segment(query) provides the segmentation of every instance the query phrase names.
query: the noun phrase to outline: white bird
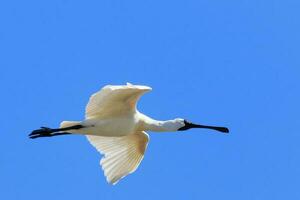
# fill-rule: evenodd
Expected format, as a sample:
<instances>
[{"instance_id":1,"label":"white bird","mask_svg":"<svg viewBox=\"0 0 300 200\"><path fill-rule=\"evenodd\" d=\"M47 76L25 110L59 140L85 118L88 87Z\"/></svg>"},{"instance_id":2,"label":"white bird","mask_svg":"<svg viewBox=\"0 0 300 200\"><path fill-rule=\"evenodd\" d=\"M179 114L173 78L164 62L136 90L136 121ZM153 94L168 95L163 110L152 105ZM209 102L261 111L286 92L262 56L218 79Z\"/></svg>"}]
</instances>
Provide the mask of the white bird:
<instances>
[{"instance_id":1,"label":"white bird","mask_svg":"<svg viewBox=\"0 0 300 200\"><path fill-rule=\"evenodd\" d=\"M134 85L127 83L127 85L107 85L91 96L86 107L85 116L85 120L81 121L62 121L59 128L55 129L44 127L33 131L29 136L30 138L47 137L69 134L80 134L85 135L89 141L100 153L104 155L100 162L107 180L110 184L115 184L122 178L136 170L143 158L149 139L149 135L144 131L169 132L186 130L192 128L206 128L215 130L226 133L230 131L225 127L207 126L191 123L184 119L178 118L172 120L162 121L155 120L139 112L136 107L137 102L142 95L152 89L148 86Z\"/></svg>"}]
</instances>

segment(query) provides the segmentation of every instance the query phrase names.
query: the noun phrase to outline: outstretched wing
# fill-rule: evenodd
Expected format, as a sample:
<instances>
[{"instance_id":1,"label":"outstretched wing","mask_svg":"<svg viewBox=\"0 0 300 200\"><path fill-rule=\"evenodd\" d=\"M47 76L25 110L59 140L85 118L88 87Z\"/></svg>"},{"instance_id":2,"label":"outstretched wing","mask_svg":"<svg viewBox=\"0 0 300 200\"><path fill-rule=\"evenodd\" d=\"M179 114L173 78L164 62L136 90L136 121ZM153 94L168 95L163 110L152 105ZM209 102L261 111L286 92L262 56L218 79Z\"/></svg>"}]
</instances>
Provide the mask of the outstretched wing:
<instances>
[{"instance_id":1,"label":"outstretched wing","mask_svg":"<svg viewBox=\"0 0 300 200\"><path fill-rule=\"evenodd\" d=\"M91 96L89 101L86 107L86 118L95 118L95 117L99 118L109 116L107 117L119 116L125 114L129 112L135 111L137 102L141 95L152 89L148 86L134 85L127 83L127 85L122 85L118 86L108 85L104 87L99 91Z\"/></svg>"},{"instance_id":2,"label":"outstretched wing","mask_svg":"<svg viewBox=\"0 0 300 200\"><path fill-rule=\"evenodd\" d=\"M104 155L100 162L105 175L108 182L112 184L116 184L119 180L129 174L134 172L137 168L142 160L149 140L149 135L145 132L138 132L133 134L120 137L109 137L86 135L89 141L100 153Z\"/></svg>"}]
</instances>

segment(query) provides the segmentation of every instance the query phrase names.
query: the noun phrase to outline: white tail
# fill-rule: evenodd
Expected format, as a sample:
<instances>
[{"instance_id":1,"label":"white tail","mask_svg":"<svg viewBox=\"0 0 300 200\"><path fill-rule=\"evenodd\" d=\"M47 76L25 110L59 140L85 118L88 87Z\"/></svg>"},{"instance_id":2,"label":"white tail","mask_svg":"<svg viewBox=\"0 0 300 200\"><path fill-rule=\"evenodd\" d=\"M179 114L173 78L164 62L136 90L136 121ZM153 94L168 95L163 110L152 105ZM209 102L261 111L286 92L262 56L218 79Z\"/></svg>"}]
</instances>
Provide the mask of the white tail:
<instances>
[{"instance_id":1,"label":"white tail","mask_svg":"<svg viewBox=\"0 0 300 200\"><path fill-rule=\"evenodd\" d=\"M73 126L78 125L80 125L80 122L78 121L62 121L60 125L60 128L64 128Z\"/></svg>"}]
</instances>

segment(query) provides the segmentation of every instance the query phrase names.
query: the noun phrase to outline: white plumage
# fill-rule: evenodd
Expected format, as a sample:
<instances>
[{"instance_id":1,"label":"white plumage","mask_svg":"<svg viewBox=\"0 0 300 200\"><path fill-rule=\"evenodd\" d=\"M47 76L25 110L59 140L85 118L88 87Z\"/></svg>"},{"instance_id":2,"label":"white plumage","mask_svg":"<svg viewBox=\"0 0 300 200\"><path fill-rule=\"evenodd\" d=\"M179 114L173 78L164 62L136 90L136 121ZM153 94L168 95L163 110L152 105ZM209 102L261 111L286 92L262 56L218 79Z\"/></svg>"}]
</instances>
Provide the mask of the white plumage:
<instances>
[{"instance_id":1,"label":"white plumage","mask_svg":"<svg viewBox=\"0 0 300 200\"><path fill-rule=\"evenodd\" d=\"M90 142L100 153L105 155L100 162L101 165L108 182L115 184L118 180L127 175L135 171L142 160L149 140L149 135L145 132L138 132L126 136L118 137L114 137L92 136L86 136Z\"/></svg>"},{"instance_id":2,"label":"white plumage","mask_svg":"<svg viewBox=\"0 0 300 200\"><path fill-rule=\"evenodd\" d=\"M104 155L100 162L101 165L108 182L114 184L118 182L118 180L130 173L134 172L137 168L144 156L144 154L149 138L146 132L139 130L136 119L139 114L136 109L137 102L141 95L152 89L150 87L127 84L126 86L116 86L108 85L104 87L99 91L91 96L86 108L85 121L79 123L89 127L73 132L76 133L89 134L87 137L89 141L100 153ZM63 122L61 129L71 124L63 125L66 122Z\"/></svg>"},{"instance_id":3,"label":"white plumage","mask_svg":"<svg viewBox=\"0 0 300 200\"><path fill-rule=\"evenodd\" d=\"M149 130L159 132L185 130L192 128L208 128L224 132L228 132L228 128L222 127L206 126L194 124L180 118L172 120L162 121L155 120L139 112L136 108L137 101L145 93L151 90L149 86L134 85L127 83L127 85L108 85L104 87L99 91L92 95L86 107L85 120L81 121L63 121L58 129L52 129L44 127L34 131L30 134L30 138L47 137L68 134L81 134L85 135L89 141L103 156L100 163L108 182L114 184L122 178L136 170L143 158L149 140L149 136L145 131Z\"/></svg>"},{"instance_id":4,"label":"white plumage","mask_svg":"<svg viewBox=\"0 0 300 200\"><path fill-rule=\"evenodd\" d=\"M92 95L86 107L86 119L93 118L112 118L110 117L132 114L136 112L136 104L139 98L146 92L152 90L150 87L144 86L132 85L128 83L126 86L116 86L108 85L104 87L98 92Z\"/></svg>"}]
</instances>

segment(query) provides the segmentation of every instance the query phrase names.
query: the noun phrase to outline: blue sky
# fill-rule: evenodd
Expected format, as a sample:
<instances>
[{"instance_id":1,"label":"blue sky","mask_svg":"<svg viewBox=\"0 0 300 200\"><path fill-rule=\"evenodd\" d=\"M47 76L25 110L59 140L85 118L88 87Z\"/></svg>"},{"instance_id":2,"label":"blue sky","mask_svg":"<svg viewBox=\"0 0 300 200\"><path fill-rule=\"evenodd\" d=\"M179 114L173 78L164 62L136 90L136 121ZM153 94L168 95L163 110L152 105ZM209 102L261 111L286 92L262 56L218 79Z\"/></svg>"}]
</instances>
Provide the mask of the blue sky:
<instances>
[{"instance_id":1,"label":"blue sky","mask_svg":"<svg viewBox=\"0 0 300 200\"><path fill-rule=\"evenodd\" d=\"M112 0L96 1L61 0L43 1L33 0L23 1L0 1L0 63L1 107L0 174L0 199L180 199L240 199L249 200L300 199L300 172L299 123L300 86L299 82L300 68L299 50L300 42L300 2L296 0L277 1L240 0L218 1L209 0L161 1L116 1ZM149 132L151 139L144 159L137 171L114 186L108 185L98 164L100 156L83 136L64 136L30 141L27 136L31 131L43 125L56 128L62 120L83 120L85 106L90 95L106 84L122 84L127 82L152 86L153 91L142 97L138 109L154 118L165 119L180 117L204 124L229 126L231 132L229 136L206 130L192 130L184 132L159 134Z\"/></svg>"}]
</instances>

